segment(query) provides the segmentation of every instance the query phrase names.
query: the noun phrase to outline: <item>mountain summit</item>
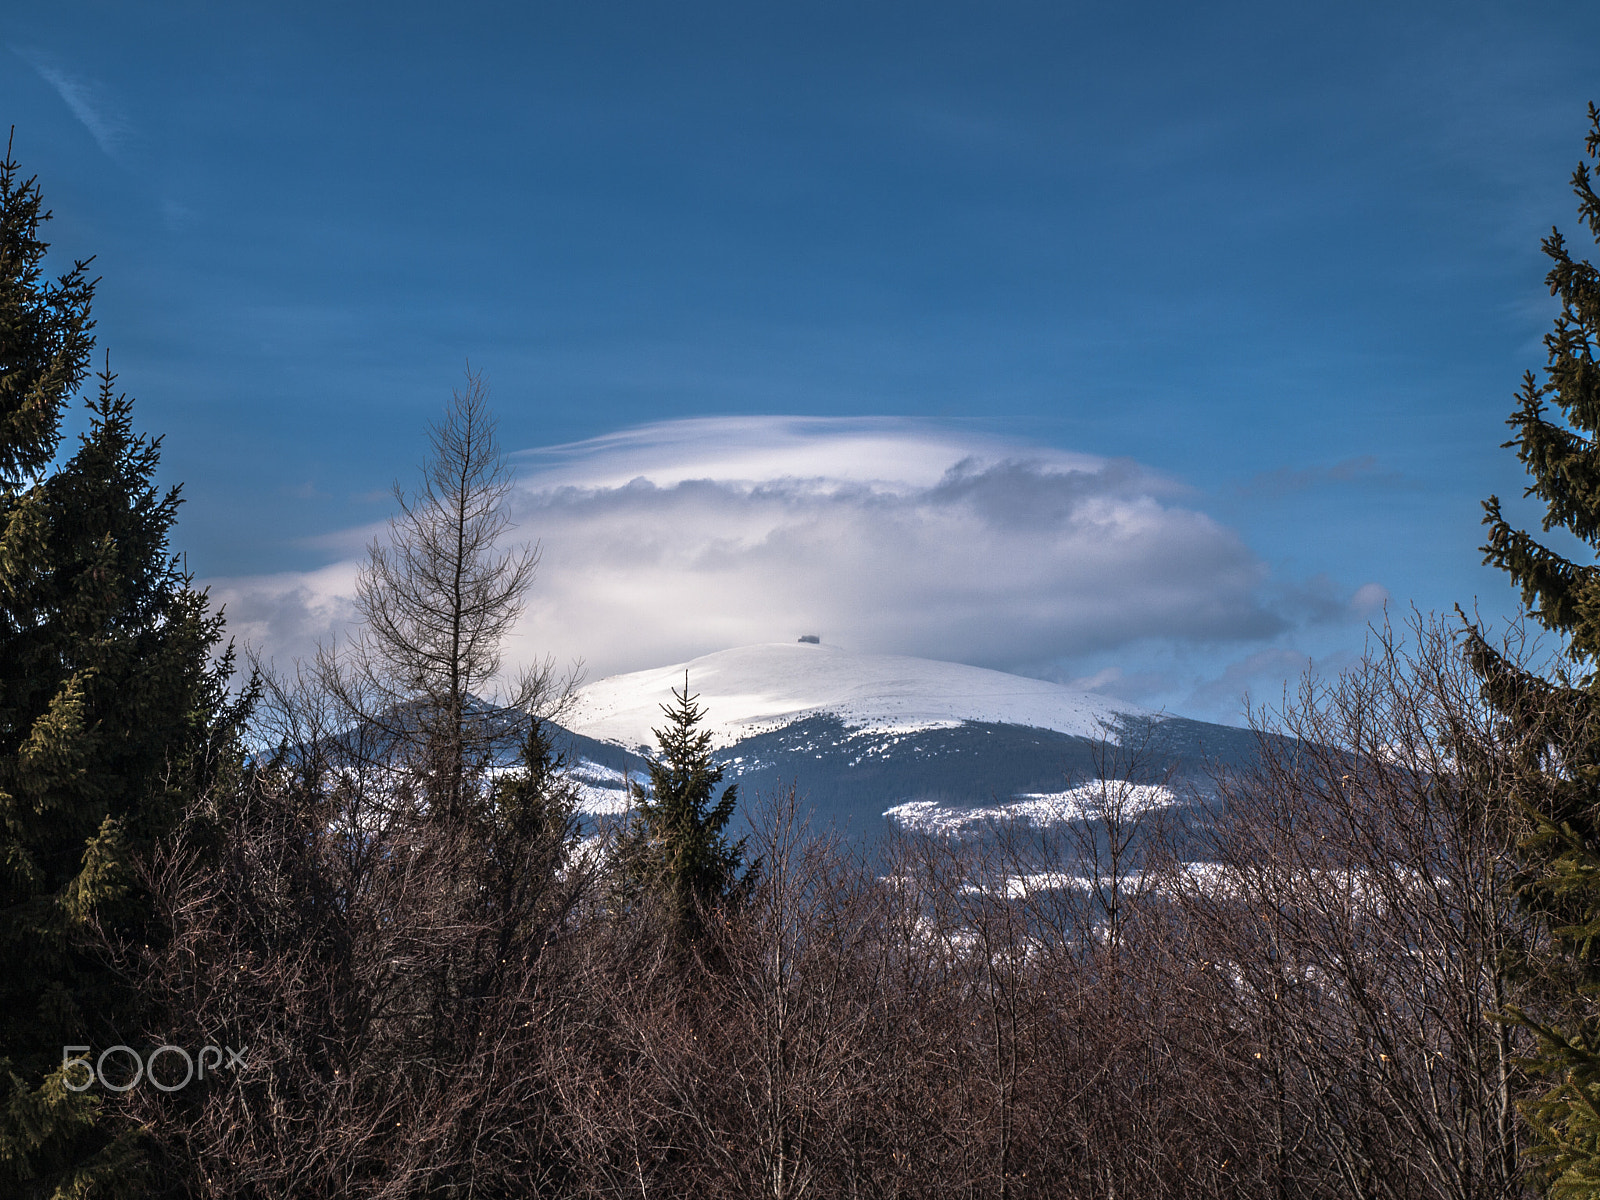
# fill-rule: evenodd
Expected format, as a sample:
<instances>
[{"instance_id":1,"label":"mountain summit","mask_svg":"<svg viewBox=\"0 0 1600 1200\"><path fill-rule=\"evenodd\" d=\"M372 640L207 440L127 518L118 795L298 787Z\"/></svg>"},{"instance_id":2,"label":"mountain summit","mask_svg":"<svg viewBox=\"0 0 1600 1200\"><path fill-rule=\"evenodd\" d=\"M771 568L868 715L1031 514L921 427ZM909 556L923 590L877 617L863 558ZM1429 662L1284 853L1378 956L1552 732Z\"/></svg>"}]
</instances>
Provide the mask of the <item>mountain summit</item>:
<instances>
[{"instance_id":1,"label":"mountain summit","mask_svg":"<svg viewBox=\"0 0 1600 1200\"><path fill-rule=\"evenodd\" d=\"M576 733L636 750L653 746L652 728L661 723L661 707L686 678L708 714L706 726L721 749L809 718L834 716L852 734L905 734L958 727L969 722L1038 728L1084 738L1114 737L1127 719L1159 719L1157 714L1128 703L1044 681L971 666L912 657L855 653L833 645L804 642L754 645L713 653L680 664L609 677L583 688L568 726Z\"/></svg>"},{"instance_id":2,"label":"mountain summit","mask_svg":"<svg viewBox=\"0 0 1600 1200\"><path fill-rule=\"evenodd\" d=\"M1139 776L1140 782L1204 781L1209 762L1239 762L1253 756L1254 738L1248 731L1166 716L1129 703L1035 679L953 663L910 657L859 653L807 641L756 645L722 651L681 663L602 679L584 687L564 724L581 744L576 753L591 811L616 811L626 804L626 778L642 766L673 690L687 684L706 712L717 761L745 797L794 786L817 816L864 835L883 827L883 819L950 829L985 814L1031 814L1109 771Z\"/></svg>"}]
</instances>

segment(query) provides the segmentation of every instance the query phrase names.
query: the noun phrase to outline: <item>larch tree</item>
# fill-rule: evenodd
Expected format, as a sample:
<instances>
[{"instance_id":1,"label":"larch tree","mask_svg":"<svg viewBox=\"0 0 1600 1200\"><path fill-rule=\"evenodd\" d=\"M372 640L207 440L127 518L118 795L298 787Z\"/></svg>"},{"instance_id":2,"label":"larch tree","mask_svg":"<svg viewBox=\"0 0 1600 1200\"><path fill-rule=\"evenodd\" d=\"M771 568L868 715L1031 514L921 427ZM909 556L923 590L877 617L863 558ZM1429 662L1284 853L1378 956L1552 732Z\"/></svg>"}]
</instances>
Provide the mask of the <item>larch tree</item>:
<instances>
[{"instance_id":1,"label":"larch tree","mask_svg":"<svg viewBox=\"0 0 1600 1200\"><path fill-rule=\"evenodd\" d=\"M431 450L414 493L395 488L398 509L385 540L373 541L357 583L356 606L367 623L344 652L328 647L318 656L317 682L339 712L368 794L384 809L382 839L408 848L390 866L428 864L435 881L424 919L440 927L486 930L482 937L457 939L431 958L415 988L440 1037L453 1038L498 990L497 967L537 954L527 939L541 942L564 920L572 890L556 885L574 841L572 787L546 724L572 694L548 658L504 680L503 652L536 571L540 551L534 544L504 545L513 526L507 503L513 487L482 377L469 371L465 387L454 392L442 420L430 428ZM368 823L359 835L370 840L376 827Z\"/></svg>"},{"instance_id":2,"label":"larch tree","mask_svg":"<svg viewBox=\"0 0 1600 1200\"><path fill-rule=\"evenodd\" d=\"M501 549L500 542L512 524L505 504L514 483L501 453L482 375L469 373L465 388L455 392L443 420L430 428L431 449L415 494L394 487L399 513L391 520L388 541L373 541L357 585L356 606L367 625L345 653L324 652L320 675L355 719L388 732L384 750L420 777L419 799L438 819L457 820L475 801L495 743L505 732L487 702L499 680L504 642L520 613L540 555L535 545ZM498 709L544 710L559 699L561 689L548 662L494 695Z\"/></svg>"},{"instance_id":3,"label":"larch tree","mask_svg":"<svg viewBox=\"0 0 1600 1200\"><path fill-rule=\"evenodd\" d=\"M1504 718L1503 732L1521 764L1507 810L1532 827L1519 844L1519 892L1550 934L1549 948L1531 947L1527 967L1545 979L1552 1005L1545 1014L1515 1013L1539 1037L1541 1050L1534 1068L1543 1091L1523 1107L1535 1136L1531 1152L1551 1196L1600 1195L1600 875L1600 565L1572 560L1506 519L1497 496L1485 501L1485 561L1505 571L1519 588L1528 615L1562 639L1569 664L1545 676L1528 672L1494 651L1475 629L1469 634L1468 653L1489 698ZM1589 262L1573 257L1560 230L1552 230L1542 247L1551 264L1546 281L1560 309L1544 342L1548 356L1542 377L1526 373L1509 423L1512 447L1531 478L1525 493L1544 504L1543 530L1560 529L1594 551L1600 548L1600 273ZM1581 220L1600 240L1600 204L1588 164L1581 161L1572 178ZM1587 155L1600 153L1600 111L1590 104Z\"/></svg>"},{"instance_id":4,"label":"larch tree","mask_svg":"<svg viewBox=\"0 0 1600 1200\"><path fill-rule=\"evenodd\" d=\"M101 1119L101 1096L66 1086L63 1046L116 1044L136 1026L138 999L93 950L94 937L108 930L137 937L148 915L134 881L133 858L170 830L205 771L225 704L228 658L213 662L222 627L169 550L169 534L179 506L178 490L156 487L160 442L135 432L130 402L104 370L73 454L59 461L63 418L89 367L94 284L83 261L51 282L44 274L41 226L49 217L34 179L23 179L9 149L0 169L0 843L0 1162L0 1193L17 1197L111 1194L137 1186L137 1132Z\"/></svg>"}]
</instances>

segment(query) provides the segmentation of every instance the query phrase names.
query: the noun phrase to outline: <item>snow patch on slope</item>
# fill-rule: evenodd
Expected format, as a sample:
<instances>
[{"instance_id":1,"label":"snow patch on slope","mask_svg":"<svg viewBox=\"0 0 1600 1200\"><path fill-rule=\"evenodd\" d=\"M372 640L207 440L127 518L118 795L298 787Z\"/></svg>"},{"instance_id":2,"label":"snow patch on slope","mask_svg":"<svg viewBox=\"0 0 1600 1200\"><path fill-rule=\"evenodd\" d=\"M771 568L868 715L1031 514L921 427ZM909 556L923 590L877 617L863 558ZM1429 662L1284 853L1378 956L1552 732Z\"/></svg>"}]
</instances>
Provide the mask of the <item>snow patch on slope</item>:
<instances>
[{"instance_id":1,"label":"snow patch on slope","mask_svg":"<svg viewBox=\"0 0 1600 1200\"><path fill-rule=\"evenodd\" d=\"M581 758L570 774L576 793L576 810L584 816L614 816L626 812L630 805L630 785L635 782L646 783L648 778L641 773L628 773Z\"/></svg>"},{"instance_id":2,"label":"snow patch on slope","mask_svg":"<svg viewBox=\"0 0 1600 1200\"><path fill-rule=\"evenodd\" d=\"M1048 793L1025 793L1008 802L992 805L958 807L925 800L910 801L891 807L882 815L903 828L929 834L963 834L988 826L1012 822L1043 828L1079 821L1104 819L1108 807L1120 808L1125 818L1134 818L1177 804L1178 796L1165 785L1138 785L1115 781L1099 780L1064 791Z\"/></svg>"},{"instance_id":3,"label":"snow patch on slope","mask_svg":"<svg viewBox=\"0 0 1600 1200\"><path fill-rule=\"evenodd\" d=\"M775 643L721 651L680 664L605 678L583 688L568 727L580 734L634 749L655 747L652 729L664 723L660 705L671 702L672 688L682 688L687 671L689 687L707 713L706 725L717 749L818 714L838 717L849 730L891 735L958 726L967 721L1030 726L1090 738L1113 737L1118 718L1157 716L1137 706L1049 682L965 665L904 656L857 654L829 644Z\"/></svg>"}]
</instances>

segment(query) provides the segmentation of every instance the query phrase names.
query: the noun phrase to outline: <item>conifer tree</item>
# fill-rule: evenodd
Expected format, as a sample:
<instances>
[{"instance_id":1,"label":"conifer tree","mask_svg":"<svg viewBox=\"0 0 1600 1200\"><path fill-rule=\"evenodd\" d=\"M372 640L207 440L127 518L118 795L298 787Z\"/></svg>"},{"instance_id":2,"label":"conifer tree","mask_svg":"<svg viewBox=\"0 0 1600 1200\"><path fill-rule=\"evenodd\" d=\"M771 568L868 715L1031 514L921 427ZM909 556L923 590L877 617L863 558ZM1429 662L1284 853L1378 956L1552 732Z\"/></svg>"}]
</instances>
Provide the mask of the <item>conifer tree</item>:
<instances>
[{"instance_id":1,"label":"conifer tree","mask_svg":"<svg viewBox=\"0 0 1600 1200\"><path fill-rule=\"evenodd\" d=\"M1570 560L1505 519L1497 496L1485 501L1485 561L1505 571L1520 589L1528 614L1563 640L1571 665L1548 678L1526 672L1493 650L1475 629L1469 636L1468 653L1523 768L1511 788L1512 810L1524 813L1533 831L1520 842L1520 895L1550 930L1552 951L1529 964L1551 985L1554 1012L1539 1018L1515 1012L1540 1038L1541 1052L1535 1066L1545 1091L1523 1108L1535 1135L1530 1156L1541 1166L1551 1196L1600 1195L1600 884L1600 565ZM1542 247L1552 264L1546 280L1561 309L1544 340L1548 358L1542 379L1526 373L1509 423L1514 435L1509 442L1532 479L1525 493L1544 503L1543 529L1562 529L1592 549L1600 550L1600 309L1600 273L1589 262L1573 258L1560 231L1552 230ZM1587 164L1580 162L1572 178L1581 219L1600 240L1600 205ZM1592 159L1600 149L1600 113L1591 103L1586 150Z\"/></svg>"},{"instance_id":2,"label":"conifer tree","mask_svg":"<svg viewBox=\"0 0 1600 1200\"><path fill-rule=\"evenodd\" d=\"M136 1001L86 946L94 927L138 931L144 911L132 883L131 858L170 828L204 768L228 669L210 662L222 628L170 553L168 539L180 497L153 484L160 442L134 432L130 403L106 368L73 455L56 463L63 417L88 367L93 286L82 261L54 282L45 282L40 227L48 218L34 179L22 181L10 151L0 167L0 1195L24 1197L111 1194L136 1186L136 1136L97 1119L103 1095L68 1089L62 1066L64 1045L112 1045L130 1030Z\"/></svg>"},{"instance_id":3,"label":"conifer tree","mask_svg":"<svg viewBox=\"0 0 1600 1200\"><path fill-rule=\"evenodd\" d=\"M531 714L519 749L517 766L496 779L486 820L485 891L495 910L502 940L497 953L502 962L518 940L528 940L528 931L536 928L542 941L543 926L549 923L549 909L558 889L551 887L577 842L576 792L565 755L556 749L548 723L537 714Z\"/></svg>"},{"instance_id":4,"label":"conifer tree","mask_svg":"<svg viewBox=\"0 0 1600 1200\"><path fill-rule=\"evenodd\" d=\"M92 344L90 309L96 282L86 276L91 260L76 261L71 270L52 282L44 276L42 261L48 245L39 240L40 224L50 219L34 180L20 181L9 138L7 154L0 166L0 478L10 486L44 467L54 455L60 436L60 410L65 398L74 391L87 371Z\"/></svg>"},{"instance_id":5,"label":"conifer tree","mask_svg":"<svg viewBox=\"0 0 1600 1200\"><path fill-rule=\"evenodd\" d=\"M682 690L673 689L674 704L661 706L667 724L653 731L660 751L649 763L650 787L633 784L634 819L625 839L624 860L627 873L637 886L658 896L664 904L674 940L684 947L696 941L703 930L702 916L710 905L736 896L751 883L757 866L743 872L745 839L730 843L724 832L737 807L737 785L729 784L713 805L712 797L724 774L712 761L710 732L699 727L706 714L690 693L687 674Z\"/></svg>"}]
</instances>

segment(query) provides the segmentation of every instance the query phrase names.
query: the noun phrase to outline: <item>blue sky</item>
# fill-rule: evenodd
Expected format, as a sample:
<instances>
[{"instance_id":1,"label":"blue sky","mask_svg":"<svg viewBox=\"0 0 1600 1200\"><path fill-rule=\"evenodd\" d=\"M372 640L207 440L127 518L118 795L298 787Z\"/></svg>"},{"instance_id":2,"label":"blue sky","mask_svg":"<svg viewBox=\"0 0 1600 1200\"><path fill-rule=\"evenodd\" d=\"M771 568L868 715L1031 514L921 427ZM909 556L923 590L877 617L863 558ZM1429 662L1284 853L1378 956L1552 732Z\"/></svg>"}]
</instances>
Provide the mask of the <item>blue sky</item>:
<instances>
[{"instance_id":1,"label":"blue sky","mask_svg":"<svg viewBox=\"0 0 1600 1200\"><path fill-rule=\"evenodd\" d=\"M1379 604L1511 610L1509 588L1478 563L1480 499L1523 486L1501 424L1552 314L1537 240L1554 222L1577 234L1567 179L1580 154L1600 17L1593 5L545 4L15 4L0 0L0 117L57 215L49 234L62 257L97 254L99 334L188 499L176 542L251 639L287 659L345 620L352 561L423 452L423 433L470 361L490 381L506 447L522 453L521 532L545 540L544 575L519 644L586 658L594 675L812 630L862 649L921 653L1076 681L1192 715L1235 718L1243 690L1268 698L1309 659L1334 668L1357 650Z\"/></svg>"}]
</instances>

